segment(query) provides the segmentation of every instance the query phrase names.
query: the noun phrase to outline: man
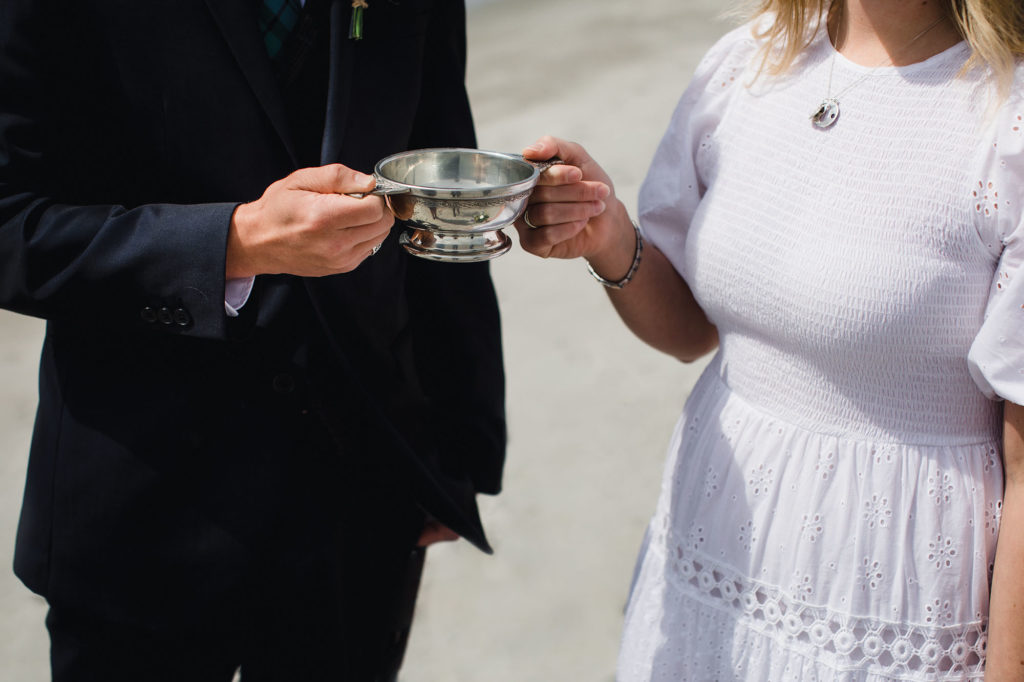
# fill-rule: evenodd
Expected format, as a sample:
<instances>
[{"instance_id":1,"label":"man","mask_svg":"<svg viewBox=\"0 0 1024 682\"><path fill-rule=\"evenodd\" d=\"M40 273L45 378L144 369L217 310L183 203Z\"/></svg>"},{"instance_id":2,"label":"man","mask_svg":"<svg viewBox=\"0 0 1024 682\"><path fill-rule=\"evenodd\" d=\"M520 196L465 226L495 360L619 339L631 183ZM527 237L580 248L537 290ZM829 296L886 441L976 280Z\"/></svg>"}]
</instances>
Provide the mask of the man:
<instances>
[{"instance_id":1,"label":"man","mask_svg":"<svg viewBox=\"0 0 1024 682\"><path fill-rule=\"evenodd\" d=\"M461 0L288 0L5 0L0 5L0 306L48 320L40 372L40 398L15 557L18 577L48 600L54 680L229 680L240 666L244 680L393 680L403 652L425 544L458 534L488 552L474 494L499 492L504 450L503 378L496 303L485 264L435 264L406 255L381 199L346 196L371 189L374 162L406 148L476 145L464 85L464 10Z\"/></svg>"}]
</instances>

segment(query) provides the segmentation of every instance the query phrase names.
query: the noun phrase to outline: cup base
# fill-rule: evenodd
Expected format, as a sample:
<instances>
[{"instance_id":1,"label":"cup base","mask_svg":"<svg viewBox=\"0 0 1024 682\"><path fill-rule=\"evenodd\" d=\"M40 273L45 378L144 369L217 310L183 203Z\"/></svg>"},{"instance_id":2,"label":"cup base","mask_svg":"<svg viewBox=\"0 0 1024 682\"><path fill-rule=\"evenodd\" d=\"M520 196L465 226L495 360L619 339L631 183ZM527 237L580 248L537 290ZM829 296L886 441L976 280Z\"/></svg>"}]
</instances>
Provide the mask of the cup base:
<instances>
[{"instance_id":1,"label":"cup base","mask_svg":"<svg viewBox=\"0 0 1024 682\"><path fill-rule=\"evenodd\" d=\"M473 232L448 232L411 228L400 236L400 242L407 252L417 257L440 262L478 262L494 259L509 251L512 245L512 240L500 230Z\"/></svg>"}]
</instances>

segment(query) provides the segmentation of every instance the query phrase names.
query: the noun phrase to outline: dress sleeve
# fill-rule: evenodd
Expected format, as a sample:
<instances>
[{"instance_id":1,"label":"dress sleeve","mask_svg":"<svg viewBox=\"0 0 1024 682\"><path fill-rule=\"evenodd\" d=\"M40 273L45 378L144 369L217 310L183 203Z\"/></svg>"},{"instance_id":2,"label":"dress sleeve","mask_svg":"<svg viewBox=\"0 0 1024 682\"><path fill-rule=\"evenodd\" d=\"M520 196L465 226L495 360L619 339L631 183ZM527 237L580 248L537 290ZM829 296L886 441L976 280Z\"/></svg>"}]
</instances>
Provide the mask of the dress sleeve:
<instances>
[{"instance_id":1,"label":"dress sleeve","mask_svg":"<svg viewBox=\"0 0 1024 682\"><path fill-rule=\"evenodd\" d=\"M751 76L746 72L757 48L749 25L744 25L728 33L713 46L698 65L693 78L678 103L665 133L656 151L639 193L639 221L645 238L666 255L678 271L682 272L683 254L687 228L706 189L703 161L709 158L712 138L729 100Z\"/></svg>"},{"instance_id":2,"label":"dress sleeve","mask_svg":"<svg viewBox=\"0 0 1024 682\"><path fill-rule=\"evenodd\" d=\"M996 250L998 258L982 325L971 346L968 356L969 369L975 381L986 396L994 400L1004 399L1024 405L1024 99L1017 93L1004 107L996 121L996 143L990 146L988 179L982 178L971 194L976 213L988 219L988 233L982 235L988 245Z\"/></svg>"}]
</instances>

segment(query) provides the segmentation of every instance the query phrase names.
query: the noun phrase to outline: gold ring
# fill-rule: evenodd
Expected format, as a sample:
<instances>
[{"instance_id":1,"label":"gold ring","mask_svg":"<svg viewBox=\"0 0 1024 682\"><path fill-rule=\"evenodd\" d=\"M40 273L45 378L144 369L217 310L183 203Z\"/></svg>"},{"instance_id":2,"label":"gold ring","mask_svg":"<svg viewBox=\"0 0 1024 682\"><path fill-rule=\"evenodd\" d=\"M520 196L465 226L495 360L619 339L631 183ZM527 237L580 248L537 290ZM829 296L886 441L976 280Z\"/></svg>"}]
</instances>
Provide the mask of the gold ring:
<instances>
[{"instance_id":1,"label":"gold ring","mask_svg":"<svg viewBox=\"0 0 1024 682\"><path fill-rule=\"evenodd\" d=\"M525 224L532 229L536 229L540 226L533 224L529 218L529 207L524 211L523 218Z\"/></svg>"}]
</instances>

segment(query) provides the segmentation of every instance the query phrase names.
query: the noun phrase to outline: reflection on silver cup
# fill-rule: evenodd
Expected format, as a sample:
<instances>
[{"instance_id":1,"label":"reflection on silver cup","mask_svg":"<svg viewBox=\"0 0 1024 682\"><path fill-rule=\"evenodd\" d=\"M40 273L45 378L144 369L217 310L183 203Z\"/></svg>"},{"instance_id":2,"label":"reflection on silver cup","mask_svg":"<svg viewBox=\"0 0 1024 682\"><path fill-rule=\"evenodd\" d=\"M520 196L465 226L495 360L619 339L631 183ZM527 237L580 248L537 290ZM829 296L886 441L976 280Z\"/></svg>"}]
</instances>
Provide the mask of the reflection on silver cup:
<instances>
[{"instance_id":1,"label":"reflection on silver cup","mask_svg":"<svg viewBox=\"0 0 1024 682\"><path fill-rule=\"evenodd\" d=\"M531 162L518 155L462 148L439 148L408 151L382 159L375 167L377 186L373 193L383 195L395 216L410 227L400 240L406 250L419 257L444 262L473 262L491 259L508 252L512 240L500 230L514 222L525 210L527 201L541 173L559 161Z\"/></svg>"}]
</instances>

